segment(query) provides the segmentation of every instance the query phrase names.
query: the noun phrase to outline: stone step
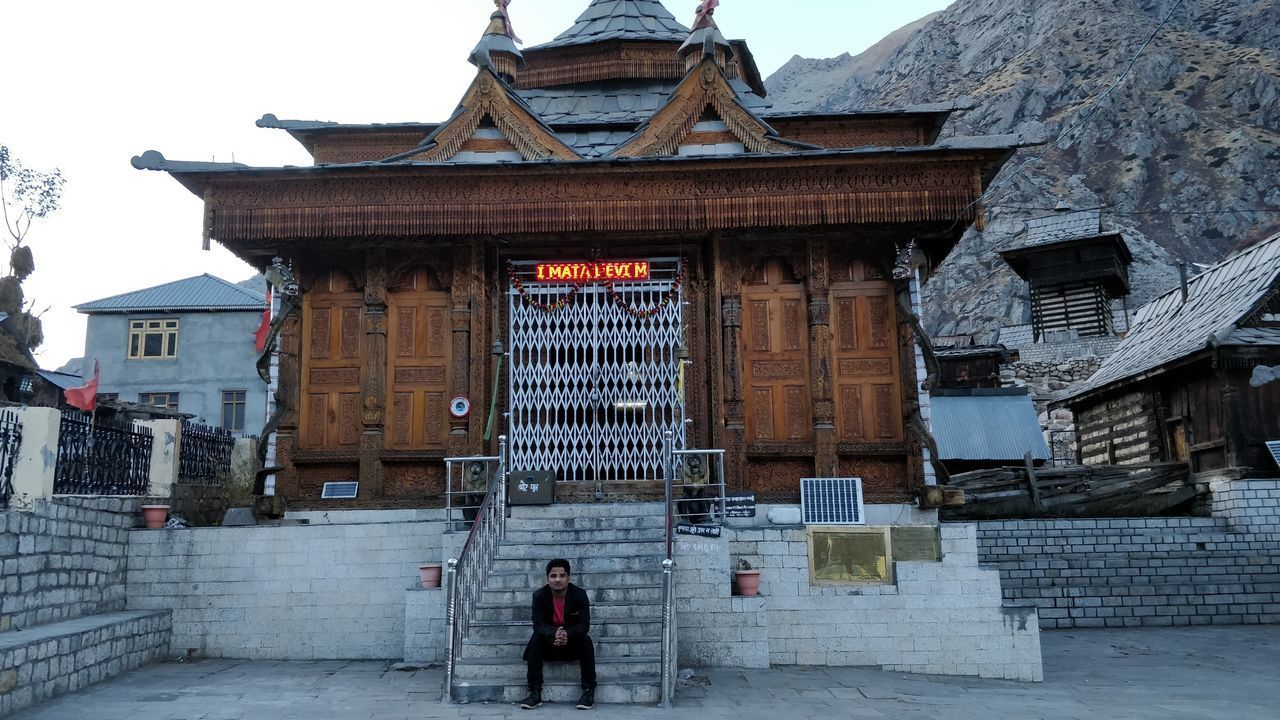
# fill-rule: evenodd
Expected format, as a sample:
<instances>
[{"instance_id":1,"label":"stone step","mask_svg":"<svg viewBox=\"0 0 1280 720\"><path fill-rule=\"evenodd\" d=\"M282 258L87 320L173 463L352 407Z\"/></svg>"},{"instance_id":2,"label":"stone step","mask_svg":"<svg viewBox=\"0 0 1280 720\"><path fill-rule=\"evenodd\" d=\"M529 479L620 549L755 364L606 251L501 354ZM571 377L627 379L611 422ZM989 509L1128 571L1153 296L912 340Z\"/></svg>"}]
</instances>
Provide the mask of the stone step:
<instances>
[{"instance_id":1,"label":"stone step","mask_svg":"<svg viewBox=\"0 0 1280 720\"><path fill-rule=\"evenodd\" d=\"M486 640L527 641L531 630L529 618L518 620L473 620L470 624L466 642L476 639ZM590 636L594 639L638 638L657 636L661 636L661 619L621 619L592 624Z\"/></svg>"},{"instance_id":2,"label":"stone step","mask_svg":"<svg viewBox=\"0 0 1280 720\"><path fill-rule=\"evenodd\" d=\"M591 608L591 617L593 625L606 621L620 619L648 619L661 617L661 605L655 604L593 604ZM476 605L474 618L480 620L530 620L531 612L530 604Z\"/></svg>"},{"instance_id":3,"label":"stone step","mask_svg":"<svg viewBox=\"0 0 1280 720\"><path fill-rule=\"evenodd\" d=\"M665 543L664 528L660 528L584 529L560 529L508 530L503 541L504 546L521 546L569 543L593 543L598 544L620 542L634 542Z\"/></svg>"},{"instance_id":4,"label":"stone step","mask_svg":"<svg viewBox=\"0 0 1280 720\"><path fill-rule=\"evenodd\" d=\"M598 686L595 694L596 704L656 704L660 699L661 690L658 681L646 675L616 679ZM516 703L525 697L528 691L522 678L517 684L456 683L454 689L454 701L461 703L496 702ZM571 710L582 692L577 678L570 682L545 684L543 690L544 703L552 705L566 705Z\"/></svg>"},{"instance_id":5,"label":"stone step","mask_svg":"<svg viewBox=\"0 0 1280 720\"><path fill-rule=\"evenodd\" d=\"M509 544L505 540L497 554L497 560L512 559L526 559L539 561L544 571L546 562L553 558L567 558L574 565L573 570L578 571L577 561L585 559L596 561L606 558L620 558L643 557L658 558L659 568L661 561L660 557L665 551L664 541L651 539L637 540L616 540L605 543L588 540L567 540L553 541L549 538L545 540L537 540L532 544Z\"/></svg>"},{"instance_id":6,"label":"stone step","mask_svg":"<svg viewBox=\"0 0 1280 720\"><path fill-rule=\"evenodd\" d=\"M526 517L511 517L506 524L508 532L538 531L644 529L651 529L660 533L665 530L665 516L660 513L653 516L646 515L638 516L579 516L542 518Z\"/></svg>"},{"instance_id":7,"label":"stone step","mask_svg":"<svg viewBox=\"0 0 1280 720\"><path fill-rule=\"evenodd\" d=\"M460 661L455 667L455 683L526 685L527 664L518 658L514 662L505 658L476 658ZM597 680L601 684L619 679L633 677L649 677L653 682L659 678L660 656L649 656L628 658L598 657L596 659ZM549 662L544 665L544 683L571 683L580 681L580 668L576 661L566 662Z\"/></svg>"},{"instance_id":8,"label":"stone step","mask_svg":"<svg viewBox=\"0 0 1280 720\"><path fill-rule=\"evenodd\" d=\"M627 518L634 517L665 517L665 508L662 502L639 502L637 503L565 503L546 506L511 506L511 519L541 519L560 518L605 517Z\"/></svg>"},{"instance_id":9,"label":"stone step","mask_svg":"<svg viewBox=\"0 0 1280 720\"><path fill-rule=\"evenodd\" d=\"M597 587L604 586L599 584L578 583L577 579L587 575L602 573L631 572L647 571L660 574L662 558L650 551L645 554L617 556L608 555L582 556L592 550L588 548L578 548L576 553L549 554L536 557L497 557L491 566L490 573L527 573L536 575L538 581L534 588L546 583L546 565L549 560L555 558L565 558L569 560L575 584L585 587ZM544 552L555 552L552 548ZM538 551L543 552L543 548L539 546ZM596 547L597 553L602 549ZM504 547L503 552L508 550Z\"/></svg>"},{"instance_id":10,"label":"stone step","mask_svg":"<svg viewBox=\"0 0 1280 720\"><path fill-rule=\"evenodd\" d=\"M622 570L581 571L574 563L573 582L580 587L586 588L589 593L602 588L616 589L660 586L662 576L660 567ZM508 568L494 567L486 577L485 592L498 591L518 591L531 594L535 590L546 584L545 562L507 560ZM515 563L523 563L524 567L516 567Z\"/></svg>"},{"instance_id":11,"label":"stone step","mask_svg":"<svg viewBox=\"0 0 1280 720\"><path fill-rule=\"evenodd\" d=\"M598 586L585 589L593 606L612 603L652 603L656 604L661 602L661 584L646 584L634 586ZM528 610L534 587L518 589L485 589L480 598L480 605L521 605Z\"/></svg>"},{"instance_id":12,"label":"stone step","mask_svg":"<svg viewBox=\"0 0 1280 720\"><path fill-rule=\"evenodd\" d=\"M661 637L655 637L619 638L592 638L598 658L627 658L653 656L661 656ZM459 658L483 658L506 659L514 663L520 661L530 634L527 630L522 640L484 639L469 638L460 651Z\"/></svg>"}]
</instances>

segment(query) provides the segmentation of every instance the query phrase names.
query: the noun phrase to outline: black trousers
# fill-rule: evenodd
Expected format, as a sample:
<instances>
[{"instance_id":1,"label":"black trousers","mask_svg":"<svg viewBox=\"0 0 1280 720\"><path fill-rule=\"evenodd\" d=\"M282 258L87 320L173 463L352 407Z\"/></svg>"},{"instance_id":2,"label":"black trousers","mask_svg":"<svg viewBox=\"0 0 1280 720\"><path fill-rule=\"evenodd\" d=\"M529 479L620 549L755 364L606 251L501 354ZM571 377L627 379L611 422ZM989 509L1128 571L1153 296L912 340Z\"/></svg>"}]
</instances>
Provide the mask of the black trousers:
<instances>
[{"instance_id":1,"label":"black trousers","mask_svg":"<svg viewBox=\"0 0 1280 720\"><path fill-rule=\"evenodd\" d=\"M527 646L524 657L527 663L527 684L530 690L541 691L543 684L543 666L545 662L564 662L578 660L581 673L581 688L586 689L594 689L597 685L594 648L590 636L570 637L567 645L558 647L551 642L534 633Z\"/></svg>"}]
</instances>

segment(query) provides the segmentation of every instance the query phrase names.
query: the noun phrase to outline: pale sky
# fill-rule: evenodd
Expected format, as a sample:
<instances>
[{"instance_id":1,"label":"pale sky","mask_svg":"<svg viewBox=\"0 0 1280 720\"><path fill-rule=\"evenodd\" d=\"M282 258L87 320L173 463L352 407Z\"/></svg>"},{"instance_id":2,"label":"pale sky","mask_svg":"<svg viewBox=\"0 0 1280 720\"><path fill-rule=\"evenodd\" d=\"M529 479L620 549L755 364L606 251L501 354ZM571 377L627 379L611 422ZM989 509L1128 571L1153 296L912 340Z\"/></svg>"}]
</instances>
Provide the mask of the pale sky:
<instances>
[{"instance_id":1,"label":"pale sky","mask_svg":"<svg viewBox=\"0 0 1280 720\"><path fill-rule=\"evenodd\" d=\"M2 8L4 93L0 98L0 141L29 167L61 169L67 180L61 209L29 232L38 270L24 283L25 295L50 308L44 316L45 344L35 352L42 366L52 369L83 353L86 317L71 309L76 304L208 272L236 283L254 271L216 244L210 252L201 251L202 202L165 174L132 170L129 158L152 148L175 160L229 160L264 166L311 164L305 150L282 131L255 128L254 122L266 112L282 118L361 122L441 121L449 116L475 72L465 59L486 26L493 0L222 0L208 4L180 0L10 0ZM715 18L727 37L747 39L766 78L795 54L814 58L859 53L892 31L950 4L952 0L723 0ZM570 26L589 0L515 0L509 10L526 47L548 41ZM698 0L663 0L683 24L690 25Z\"/></svg>"}]
</instances>

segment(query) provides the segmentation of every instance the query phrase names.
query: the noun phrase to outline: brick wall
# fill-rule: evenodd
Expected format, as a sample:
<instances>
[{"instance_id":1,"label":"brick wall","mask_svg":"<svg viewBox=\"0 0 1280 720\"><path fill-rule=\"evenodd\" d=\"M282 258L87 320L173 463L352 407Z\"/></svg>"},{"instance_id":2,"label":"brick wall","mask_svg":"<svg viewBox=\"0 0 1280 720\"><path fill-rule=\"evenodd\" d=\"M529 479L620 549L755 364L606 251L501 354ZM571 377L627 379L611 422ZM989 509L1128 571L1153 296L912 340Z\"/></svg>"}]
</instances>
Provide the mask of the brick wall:
<instances>
[{"instance_id":1,"label":"brick wall","mask_svg":"<svg viewBox=\"0 0 1280 720\"><path fill-rule=\"evenodd\" d=\"M143 500L138 498L89 498L60 496L50 501L36 500L31 512L0 511L0 632L25 629L39 625L101 613L123 610L126 602L125 575L126 545L129 529L139 522L139 511Z\"/></svg>"},{"instance_id":2,"label":"brick wall","mask_svg":"<svg viewBox=\"0 0 1280 720\"><path fill-rule=\"evenodd\" d=\"M980 523L978 537L981 562L998 565L1005 599L1031 601L1039 606L1040 623L1043 628L1164 626L1180 625L1280 623L1280 533L1236 533L1223 518L1145 518L1131 519L1001 521Z\"/></svg>"},{"instance_id":3,"label":"brick wall","mask_svg":"<svg viewBox=\"0 0 1280 720\"><path fill-rule=\"evenodd\" d=\"M895 584L866 586L814 586L809 580L807 531L803 528L725 528L725 538L714 540L681 538L677 545L677 587L681 661L688 664L763 667L770 665L870 666L899 671L1034 680L1043 678L1035 607L1004 605L996 571L977 566L976 531L972 525L947 525L942 527L943 562L897 562ZM752 598L729 597L730 556L744 558L762 571L761 596Z\"/></svg>"},{"instance_id":4,"label":"brick wall","mask_svg":"<svg viewBox=\"0 0 1280 720\"><path fill-rule=\"evenodd\" d=\"M400 659L405 649L406 589L418 583L418 564L441 561L441 522L392 522L380 523L139 531L129 534L128 608L173 610L173 652L182 653L191 647L204 656L256 659Z\"/></svg>"},{"instance_id":5,"label":"brick wall","mask_svg":"<svg viewBox=\"0 0 1280 720\"><path fill-rule=\"evenodd\" d=\"M1234 529L1245 532L1272 534L1280 534L1280 480L1272 479L1217 480L1210 485L1213 515L1224 519Z\"/></svg>"}]
</instances>

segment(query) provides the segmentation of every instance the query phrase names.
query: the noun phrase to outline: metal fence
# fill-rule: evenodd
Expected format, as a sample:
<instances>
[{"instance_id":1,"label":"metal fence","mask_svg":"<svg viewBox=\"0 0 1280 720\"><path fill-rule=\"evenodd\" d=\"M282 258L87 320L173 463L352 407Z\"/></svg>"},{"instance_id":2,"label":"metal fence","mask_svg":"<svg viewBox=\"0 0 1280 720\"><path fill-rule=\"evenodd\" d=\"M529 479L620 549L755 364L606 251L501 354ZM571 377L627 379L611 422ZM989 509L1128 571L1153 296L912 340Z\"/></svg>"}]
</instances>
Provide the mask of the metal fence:
<instances>
[{"instance_id":1,"label":"metal fence","mask_svg":"<svg viewBox=\"0 0 1280 720\"><path fill-rule=\"evenodd\" d=\"M0 413L0 509L7 508L13 492L12 480L21 442L22 426L21 421L15 412L3 409Z\"/></svg>"},{"instance_id":2,"label":"metal fence","mask_svg":"<svg viewBox=\"0 0 1280 720\"><path fill-rule=\"evenodd\" d=\"M235 444L235 437L228 431L222 429L184 421L182 425L179 452L179 482L206 484L215 484L224 481L230 473L233 448Z\"/></svg>"},{"instance_id":3,"label":"metal fence","mask_svg":"<svg viewBox=\"0 0 1280 720\"><path fill-rule=\"evenodd\" d=\"M62 412L60 427L54 489L54 494L145 496L149 489L149 470L153 438L149 428L126 422L95 421L93 414L70 410Z\"/></svg>"}]
</instances>

